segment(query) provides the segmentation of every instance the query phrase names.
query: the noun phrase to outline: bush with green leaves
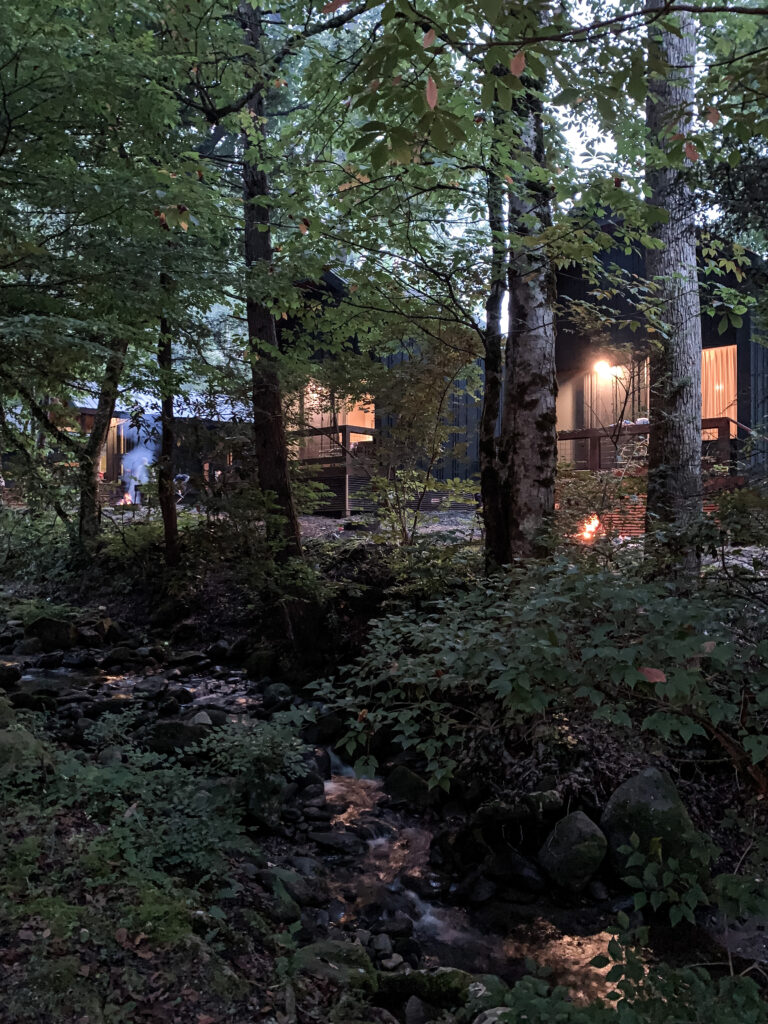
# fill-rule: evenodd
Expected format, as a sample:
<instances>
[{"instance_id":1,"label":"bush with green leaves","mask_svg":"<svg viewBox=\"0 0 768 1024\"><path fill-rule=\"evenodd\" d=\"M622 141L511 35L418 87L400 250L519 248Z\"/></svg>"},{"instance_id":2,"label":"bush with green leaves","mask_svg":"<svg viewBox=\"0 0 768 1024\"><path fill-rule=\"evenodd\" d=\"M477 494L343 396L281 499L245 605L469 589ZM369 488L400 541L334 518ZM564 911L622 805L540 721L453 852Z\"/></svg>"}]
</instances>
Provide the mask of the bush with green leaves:
<instances>
[{"instance_id":1,"label":"bush with green leaves","mask_svg":"<svg viewBox=\"0 0 768 1024\"><path fill-rule=\"evenodd\" d=\"M369 755L374 741L384 733L398 748L419 754L432 785L448 788L452 777L466 767L497 779L516 729L540 715L579 713L660 740L686 743L696 737L718 744L761 787L766 784L763 763L768 751L768 625L743 599L714 589L682 598L673 583L662 580L647 581L626 567L621 571L561 559L477 580L471 588L447 594L418 612L390 615L373 623L363 655L334 678L317 683L317 697L344 715L348 726L342 746L349 755Z\"/></svg>"}]
</instances>

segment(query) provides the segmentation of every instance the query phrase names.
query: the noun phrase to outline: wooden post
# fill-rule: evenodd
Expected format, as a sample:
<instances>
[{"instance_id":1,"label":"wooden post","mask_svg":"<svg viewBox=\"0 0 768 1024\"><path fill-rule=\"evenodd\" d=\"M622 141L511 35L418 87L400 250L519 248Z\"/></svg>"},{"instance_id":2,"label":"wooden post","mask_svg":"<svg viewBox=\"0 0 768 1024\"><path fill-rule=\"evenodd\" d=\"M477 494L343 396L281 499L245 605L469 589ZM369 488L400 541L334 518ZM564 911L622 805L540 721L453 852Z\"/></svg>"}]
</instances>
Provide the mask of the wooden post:
<instances>
[{"instance_id":1,"label":"wooden post","mask_svg":"<svg viewBox=\"0 0 768 1024\"><path fill-rule=\"evenodd\" d=\"M600 471L601 459L601 437L599 432L596 432L589 437L589 444L588 467L590 471L595 472Z\"/></svg>"}]
</instances>

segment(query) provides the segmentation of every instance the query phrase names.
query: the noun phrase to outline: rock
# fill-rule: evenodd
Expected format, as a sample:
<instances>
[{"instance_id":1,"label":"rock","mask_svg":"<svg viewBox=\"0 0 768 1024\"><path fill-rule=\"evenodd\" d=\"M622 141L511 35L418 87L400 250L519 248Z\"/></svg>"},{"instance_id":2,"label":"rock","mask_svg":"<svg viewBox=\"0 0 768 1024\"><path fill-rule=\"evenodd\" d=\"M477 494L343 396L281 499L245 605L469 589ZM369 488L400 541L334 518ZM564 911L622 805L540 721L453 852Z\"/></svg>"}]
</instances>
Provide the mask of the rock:
<instances>
[{"instance_id":1,"label":"rock","mask_svg":"<svg viewBox=\"0 0 768 1024\"><path fill-rule=\"evenodd\" d=\"M768 916L751 916L744 919L734 921L721 912L712 916L704 923L704 929L709 938L730 955L753 963L768 964Z\"/></svg>"},{"instance_id":2,"label":"rock","mask_svg":"<svg viewBox=\"0 0 768 1024\"><path fill-rule=\"evenodd\" d=\"M293 699L293 693L289 687L282 682L273 683L266 687L263 694L263 706L266 711L271 712L285 710L291 706Z\"/></svg>"},{"instance_id":3,"label":"rock","mask_svg":"<svg viewBox=\"0 0 768 1024\"><path fill-rule=\"evenodd\" d=\"M674 783L665 771L650 767L629 778L616 789L606 804L600 823L607 840L612 859L619 870L623 869L625 857L618 852L620 847L629 845L631 834L636 833L640 840L640 850L647 853L652 839L660 838L662 856L686 859L699 839Z\"/></svg>"},{"instance_id":4,"label":"rock","mask_svg":"<svg viewBox=\"0 0 768 1024\"><path fill-rule=\"evenodd\" d=\"M324 940L299 949L293 956L292 965L295 972L330 981L341 988L358 989L368 993L374 993L378 989L377 976L369 957L359 944L330 940Z\"/></svg>"},{"instance_id":5,"label":"rock","mask_svg":"<svg viewBox=\"0 0 768 1024\"><path fill-rule=\"evenodd\" d=\"M106 643L117 644L127 636L126 632L120 623L110 618L104 618L96 622L93 627L95 631L102 639Z\"/></svg>"},{"instance_id":6,"label":"rock","mask_svg":"<svg viewBox=\"0 0 768 1024\"><path fill-rule=\"evenodd\" d=\"M383 969L390 971L394 970L404 963L403 957L395 952L393 955L381 961L381 965Z\"/></svg>"},{"instance_id":7,"label":"rock","mask_svg":"<svg viewBox=\"0 0 768 1024\"><path fill-rule=\"evenodd\" d=\"M20 766L36 763L41 764L45 758L45 748L27 729L14 725L13 727L0 730L0 774L16 771Z\"/></svg>"},{"instance_id":8,"label":"rock","mask_svg":"<svg viewBox=\"0 0 768 1024\"><path fill-rule=\"evenodd\" d=\"M561 794L555 789L530 792L523 797L539 820L558 814L564 809L564 800Z\"/></svg>"},{"instance_id":9,"label":"rock","mask_svg":"<svg viewBox=\"0 0 768 1024\"><path fill-rule=\"evenodd\" d=\"M97 661L95 654L90 651L76 650L64 654L61 660L61 664L63 667L80 671L87 671L95 668Z\"/></svg>"},{"instance_id":10,"label":"rock","mask_svg":"<svg viewBox=\"0 0 768 1024\"><path fill-rule=\"evenodd\" d=\"M274 651L270 647L252 649L245 659L245 666L248 677L257 680L276 672L278 665L278 660ZM241 660L232 653L235 649L236 645L230 648L230 659L236 661Z\"/></svg>"},{"instance_id":11,"label":"rock","mask_svg":"<svg viewBox=\"0 0 768 1024\"><path fill-rule=\"evenodd\" d=\"M37 637L28 637L16 643L13 654L26 655L41 654L44 650L43 642Z\"/></svg>"},{"instance_id":12,"label":"rock","mask_svg":"<svg viewBox=\"0 0 768 1024\"><path fill-rule=\"evenodd\" d=\"M362 856L367 851L367 844L349 832L326 832L314 831L309 833L309 838L324 850L352 857Z\"/></svg>"},{"instance_id":13,"label":"rock","mask_svg":"<svg viewBox=\"0 0 768 1024\"><path fill-rule=\"evenodd\" d=\"M302 737L303 741L309 744L325 747L334 745L346 731L346 726L343 719L337 714L330 712L320 715L303 730Z\"/></svg>"},{"instance_id":14,"label":"rock","mask_svg":"<svg viewBox=\"0 0 768 1024\"><path fill-rule=\"evenodd\" d=\"M514 1024L519 1018L515 1012L508 1007L497 1007L482 1012L479 1016L474 1019L473 1024Z\"/></svg>"},{"instance_id":15,"label":"rock","mask_svg":"<svg viewBox=\"0 0 768 1024\"><path fill-rule=\"evenodd\" d=\"M413 933L414 927L412 919L407 915L397 910L393 917L378 921L373 927L372 931L377 934L385 934L391 937L410 937Z\"/></svg>"},{"instance_id":16,"label":"rock","mask_svg":"<svg viewBox=\"0 0 768 1024\"><path fill-rule=\"evenodd\" d=\"M210 726L175 720L162 720L154 723L147 734L145 741L149 749L157 753L170 754L177 750L185 748L201 741L210 733Z\"/></svg>"},{"instance_id":17,"label":"rock","mask_svg":"<svg viewBox=\"0 0 768 1024\"><path fill-rule=\"evenodd\" d=\"M507 885L517 886L531 893L542 893L548 888L546 880L536 865L511 847L507 846L496 851L485 867L486 874L493 879Z\"/></svg>"},{"instance_id":18,"label":"rock","mask_svg":"<svg viewBox=\"0 0 768 1024\"><path fill-rule=\"evenodd\" d=\"M166 660L170 667L192 667L200 669L209 667L211 663L209 658L201 651L197 650L184 650L173 654L169 653Z\"/></svg>"},{"instance_id":19,"label":"rock","mask_svg":"<svg viewBox=\"0 0 768 1024\"><path fill-rule=\"evenodd\" d=\"M556 884L575 893L584 888L603 862L607 849L607 839L600 829L583 811L576 811L561 819L548 836L538 855L539 863Z\"/></svg>"},{"instance_id":20,"label":"rock","mask_svg":"<svg viewBox=\"0 0 768 1024\"><path fill-rule=\"evenodd\" d=\"M41 616L29 624L25 630L25 637L40 640L44 651L49 652L59 649L71 649L77 642L77 629L74 624L67 620L48 616Z\"/></svg>"},{"instance_id":21,"label":"rock","mask_svg":"<svg viewBox=\"0 0 768 1024\"><path fill-rule=\"evenodd\" d=\"M323 906L327 899L327 886L319 879L308 880L297 872L284 868L276 867L260 870L256 876L260 884L273 891L279 883L296 903L305 906L318 907Z\"/></svg>"},{"instance_id":22,"label":"rock","mask_svg":"<svg viewBox=\"0 0 768 1024\"><path fill-rule=\"evenodd\" d=\"M136 663L138 659L135 650L125 645L121 645L113 648L106 653L101 663L102 668L106 669L128 665L132 665Z\"/></svg>"},{"instance_id":23,"label":"rock","mask_svg":"<svg viewBox=\"0 0 768 1024\"><path fill-rule=\"evenodd\" d=\"M454 968L438 968L434 970L419 970L393 975L380 976L380 991L387 1001L403 1003L414 996L426 1003L442 1009L464 1006L468 999L470 986L474 979L470 973Z\"/></svg>"},{"instance_id":24,"label":"rock","mask_svg":"<svg viewBox=\"0 0 768 1024\"><path fill-rule=\"evenodd\" d=\"M382 933L374 936L370 943L370 948L378 955L382 957L391 956L393 949L391 938L387 935Z\"/></svg>"},{"instance_id":25,"label":"rock","mask_svg":"<svg viewBox=\"0 0 768 1024\"><path fill-rule=\"evenodd\" d=\"M39 659L37 663L38 667L48 670L54 670L62 666L64 656L62 652L50 652L52 653L43 654Z\"/></svg>"},{"instance_id":26,"label":"rock","mask_svg":"<svg viewBox=\"0 0 768 1024\"><path fill-rule=\"evenodd\" d=\"M154 628L159 628L171 626L185 617L189 611L189 604L182 598L169 597L159 603L151 617L150 623Z\"/></svg>"},{"instance_id":27,"label":"rock","mask_svg":"<svg viewBox=\"0 0 768 1024\"><path fill-rule=\"evenodd\" d=\"M180 704L189 704L194 700L194 696L192 692L182 685L178 683L169 683L166 695L169 699L173 699Z\"/></svg>"},{"instance_id":28,"label":"rock","mask_svg":"<svg viewBox=\"0 0 768 1024\"><path fill-rule=\"evenodd\" d=\"M123 762L123 753L122 748L116 745L108 745L98 752L96 759L100 764L107 766L113 766Z\"/></svg>"},{"instance_id":29,"label":"rock","mask_svg":"<svg viewBox=\"0 0 768 1024\"><path fill-rule=\"evenodd\" d=\"M134 694L145 699L154 700L160 699L166 692L168 688L168 682L164 676L155 675L138 680L134 685L133 690Z\"/></svg>"},{"instance_id":30,"label":"rock","mask_svg":"<svg viewBox=\"0 0 768 1024\"><path fill-rule=\"evenodd\" d=\"M210 716L206 711L198 711L189 721L194 725L198 725L209 726L214 725Z\"/></svg>"},{"instance_id":31,"label":"rock","mask_svg":"<svg viewBox=\"0 0 768 1024\"><path fill-rule=\"evenodd\" d=\"M0 688L7 688L13 686L21 677L22 673L20 667L16 664L12 662L0 661Z\"/></svg>"},{"instance_id":32,"label":"rock","mask_svg":"<svg viewBox=\"0 0 768 1024\"><path fill-rule=\"evenodd\" d=\"M229 659L230 646L225 641L219 640L207 647L205 652L209 659L215 664L219 664Z\"/></svg>"},{"instance_id":33,"label":"rock","mask_svg":"<svg viewBox=\"0 0 768 1024\"><path fill-rule=\"evenodd\" d=\"M427 782L419 775L404 765L397 765L391 770L384 783L384 789L389 795L393 803L406 805L412 807L422 809L428 806L435 801L436 797L430 790Z\"/></svg>"}]
</instances>

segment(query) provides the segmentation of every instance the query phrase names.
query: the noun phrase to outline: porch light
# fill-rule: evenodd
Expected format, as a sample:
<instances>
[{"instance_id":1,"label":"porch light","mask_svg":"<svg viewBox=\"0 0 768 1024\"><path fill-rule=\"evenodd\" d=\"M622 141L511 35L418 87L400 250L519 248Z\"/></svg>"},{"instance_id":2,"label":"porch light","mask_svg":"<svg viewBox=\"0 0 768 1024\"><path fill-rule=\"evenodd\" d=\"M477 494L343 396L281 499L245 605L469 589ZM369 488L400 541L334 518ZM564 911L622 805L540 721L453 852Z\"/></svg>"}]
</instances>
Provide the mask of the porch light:
<instances>
[{"instance_id":1,"label":"porch light","mask_svg":"<svg viewBox=\"0 0 768 1024\"><path fill-rule=\"evenodd\" d=\"M594 370L600 379L617 378L622 375L622 368L618 366L612 366L606 359L600 359L594 365Z\"/></svg>"}]
</instances>

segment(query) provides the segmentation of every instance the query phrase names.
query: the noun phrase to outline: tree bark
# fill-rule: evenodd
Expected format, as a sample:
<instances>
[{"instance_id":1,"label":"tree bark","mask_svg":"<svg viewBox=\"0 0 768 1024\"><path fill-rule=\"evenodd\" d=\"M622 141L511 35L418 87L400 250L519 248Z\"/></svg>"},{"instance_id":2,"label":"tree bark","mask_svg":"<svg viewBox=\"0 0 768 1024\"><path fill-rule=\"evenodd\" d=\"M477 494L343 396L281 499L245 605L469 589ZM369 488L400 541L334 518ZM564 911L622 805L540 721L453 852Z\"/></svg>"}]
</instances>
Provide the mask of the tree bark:
<instances>
[{"instance_id":1,"label":"tree bark","mask_svg":"<svg viewBox=\"0 0 768 1024\"><path fill-rule=\"evenodd\" d=\"M647 274L657 285L665 334L653 346L650 361L650 417L646 550L664 558L670 568L697 573L699 558L690 532L701 515L701 320L697 268L695 221L691 194L683 170L670 164L669 151L691 127L694 99L695 31L692 15L678 12L680 35L659 29L651 29L647 124L652 147L647 159L646 181L650 189L649 203L664 210L668 218L654 230L664 247L647 251ZM663 0L651 0L649 7L663 9Z\"/></svg>"},{"instance_id":2,"label":"tree bark","mask_svg":"<svg viewBox=\"0 0 768 1024\"><path fill-rule=\"evenodd\" d=\"M300 530L291 488L280 382L275 354L279 345L274 316L263 304L252 297L248 288L246 310L248 331L255 458L262 490L273 494L279 516L267 518L268 536L279 543L279 557L301 556ZM249 272L259 271L265 274L270 272L273 254L270 226L269 181L263 162L264 141L266 136L264 91L260 89L252 93L246 107L253 123L244 135L243 179L245 231L245 262ZM261 11L246 3L237 7L247 44L258 51L261 45L263 27Z\"/></svg>"},{"instance_id":3,"label":"tree bark","mask_svg":"<svg viewBox=\"0 0 768 1024\"><path fill-rule=\"evenodd\" d=\"M107 438L110 425L115 410L119 385L128 348L128 341L120 339L116 342L107 359L92 430L79 456L79 525L78 534L80 545L86 549L92 546L100 533L100 506L98 492L98 463Z\"/></svg>"},{"instance_id":4,"label":"tree bark","mask_svg":"<svg viewBox=\"0 0 768 1024\"><path fill-rule=\"evenodd\" d=\"M507 266L507 288L509 297L508 326L504 363L504 382L501 398L501 422L493 472L489 472L484 495L495 502L491 520L486 522L486 558L491 564L505 565L517 558L537 557L547 551L547 532L554 509L554 490L557 460L554 295L554 275L544 246L521 246L509 251ZM530 182L521 190L507 189L509 235L520 236L539 233L551 223L548 193L540 185ZM540 98L530 92L515 110L521 126L519 146L536 166L544 165ZM498 368L491 363L491 398L497 393ZM488 316L488 327L498 331L494 317L501 314L494 295L493 317ZM481 439L487 443L490 427L490 406Z\"/></svg>"},{"instance_id":5,"label":"tree bark","mask_svg":"<svg viewBox=\"0 0 768 1024\"><path fill-rule=\"evenodd\" d=\"M491 235L491 280L486 305L486 321L484 339L484 378L483 401L479 431L479 457L485 543L486 563L489 568L506 564L510 558L505 512L502 499L502 481L496 453L496 434L499 417L503 384L503 344L502 319L507 267L504 209L504 188L497 157L492 157L487 183L487 200L489 224ZM498 114L495 115L495 126L499 124Z\"/></svg>"},{"instance_id":6,"label":"tree bark","mask_svg":"<svg viewBox=\"0 0 768 1024\"><path fill-rule=\"evenodd\" d=\"M170 567L178 565L180 557L176 495L173 484L174 476L175 419L174 414L174 396L171 378L173 366L173 348L168 321L163 317L160 322L160 333L157 358L161 387L161 427L160 454L158 464L158 496L163 523L165 562Z\"/></svg>"}]
</instances>

